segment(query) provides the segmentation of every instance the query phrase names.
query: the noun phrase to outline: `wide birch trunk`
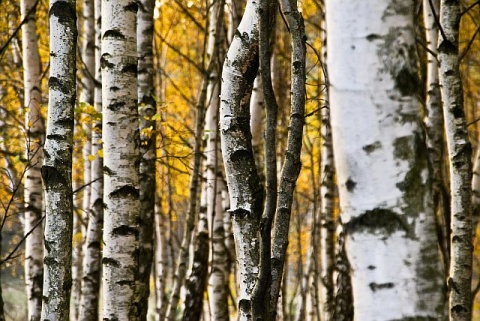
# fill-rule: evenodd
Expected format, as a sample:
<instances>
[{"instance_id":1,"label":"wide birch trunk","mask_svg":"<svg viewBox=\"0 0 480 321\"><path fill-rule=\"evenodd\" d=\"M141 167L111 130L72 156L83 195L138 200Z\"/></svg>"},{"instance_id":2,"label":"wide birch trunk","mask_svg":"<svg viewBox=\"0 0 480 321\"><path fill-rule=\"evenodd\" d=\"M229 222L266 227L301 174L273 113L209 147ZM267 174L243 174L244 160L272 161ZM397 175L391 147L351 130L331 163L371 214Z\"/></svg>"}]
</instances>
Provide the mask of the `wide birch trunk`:
<instances>
[{"instance_id":1,"label":"wide birch trunk","mask_svg":"<svg viewBox=\"0 0 480 321\"><path fill-rule=\"evenodd\" d=\"M449 316L451 320L471 320L472 300L471 288L472 276L472 254L473 250L472 237L472 193L471 188L472 176L471 151L464 111L462 82L459 67L459 27L462 9L459 1L449 1L441 0L440 23L442 28L438 41L438 49L440 69L440 80L448 155L450 162L449 166L451 198L451 237L450 268L448 281L449 295Z\"/></svg>"},{"instance_id":2,"label":"wide birch trunk","mask_svg":"<svg viewBox=\"0 0 480 321\"><path fill-rule=\"evenodd\" d=\"M51 0L49 10L50 34L50 63L48 120L45 147L45 163L42 167L41 171L46 190L45 200L46 210L45 237L44 278L42 320L60 321L69 320L70 296L72 281L71 275L72 253L72 220L73 208L72 185L72 160L74 112L76 93L76 46L77 38L75 0L65 1Z\"/></svg>"},{"instance_id":3,"label":"wide birch trunk","mask_svg":"<svg viewBox=\"0 0 480 321\"><path fill-rule=\"evenodd\" d=\"M342 219L346 238L346 250L352 270L352 280L355 320L379 320L443 318L442 271L438 253L426 155L419 115L419 103L416 97L420 82L418 78L412 3L382 0L347 3L327 0L328 48L328 58L332 131Z\"/></svg>"},{"instance_id":4,"label":"wide birch trunk","mask_svg":"<svg viewBox=\"0 0 480 321\"><path fill-rule=\"evenodd\" d=\"M44 120L40 113L41 95L41 64L38 49L38 41L36 31L36 2L31 0L23 0L21 4L22 20L25 19L22 29L23 64L24 74L24 106L26 113L26 158L28 162L28 167L25 173L24 188L25 210L24 231L25 235L30 232L34 226L37 226L43 215L43 195L40 170L43 162L43 145L45 133ZM27 308L29 321L39 321L41 316L43 279L43 230L41 224L25 239L25 280L28 303Z\"/></svg>"},{"instance_id":5,"label":"wide birch trunk","mask_svg":"<svg viewBox=\"0 0 480 321\"><path fill-rule=\"evenodd\" d=\"M103 116L102 120L104 160L104 186L103 275L103 320L139 320L138 299L136 292L138 277L139 228L138 223L140 217L139 180L138 170L140 138L138 123L137 94L137 41L136 26L138 6L136 2L127 0L115 1L102 1L102 54L101 58L102 74L102 100Z\"/></svg>"}]
</instances>

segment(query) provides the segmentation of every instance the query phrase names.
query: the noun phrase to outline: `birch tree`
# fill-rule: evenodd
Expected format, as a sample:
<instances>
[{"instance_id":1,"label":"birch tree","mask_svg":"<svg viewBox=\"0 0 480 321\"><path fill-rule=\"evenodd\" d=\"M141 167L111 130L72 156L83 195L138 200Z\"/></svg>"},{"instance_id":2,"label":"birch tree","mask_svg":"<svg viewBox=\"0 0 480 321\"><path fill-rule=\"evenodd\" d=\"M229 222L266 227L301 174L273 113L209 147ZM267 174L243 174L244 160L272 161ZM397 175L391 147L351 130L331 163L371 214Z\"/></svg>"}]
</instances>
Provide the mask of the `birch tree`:
<instances>
[{"instance_id":1,"label":"birch tree","mask_svg":"<svg viewBox=\"0 0 480 321\"><path fill-rule=\"evenodd\" d=\"M95 61L94 76L96 81L94 91L94 107L97 114L92 128L91 143L91 157L93 157L91 164L91 186L89 210L89 216L83 251L84 255L82 283L79 316L79 320L86 321L98 321L99 299L101 272L101 248L103 221L103 158L99 156L102 149L102 132L101 134L102 124L101 118L102 106L101 75L100 57L101 53L100 49L101 45L101 0L94 0L94 7L95 35Z\"/></svg>"},{"instance_id":2,"label":"birch tree","mask_svg":"<svg viewBox=\"0 0 480 321\"><path fill-rule=\"evenodd\" d=\"M43 161L43 143L45 134L44 121L40 113L41 95L41 64L38 49L38 42L36 28L36 1L24 0L21 5L22 18L25 22L22 27L22 35L24 82L24 105L26 112L26 158L29 165L26 171L24 183L25 211L24 229L26 235L43 218L43 195L41 179L41 168ZM43 279L43 228L36 228L25 240L25 275L26 291L28 298L28 321L39 321L41 314Z\"/></svg>"},{"instance_id":3,"label":"birch tree","mask_svg":"<svg viewBox=\"0 0 480 321\"><path fill-rule=\"evenodd\" d=\"M74 110L76 94L76 46L77 38L75 0L64 1L52 0L49 7L50 39L50 64L48 120L45 147L45 164L40 168L46 191L45 199L46 209L46 217L44 241L46 250L44 260L45 268L43 297L42 320L69 320L70 294L72 282L71 275L72 253L72 217L73 209L72 186L72 161Z\"/></svg>"},{"instance_id":4,"label":"birch tree","mask_svg":"<svg viewBox=\"0 0 480 321\"><path fill-rule=\"evenodd\" d=\"M148 308L148 300L150 292L150 278L151 274L154 250L153 246L156 180L156 137L155 132L156 126L154 116L156 113L156 102L154 98L153 53L154 11L155 1L149 0L143 0L139 2L140 6L138 13L137 31L138 67L138 96L140 123L140 137L141 141L140 152L141 156L140 165L140 195L141 209L140 216L139 291L140 299L139 297L140 320L146 320Z\"/></svg>"},{"instance_id":5,"label":"birch tree","mask_svg":"<svg viewBox=\"0 0 480 321\"><path fill-rule=\"evenodd\" d=\"M443 319L442 271L438 254L426 156L419 116L419 103L416 96L419 85L415 44L412 2L370 0L352 3L327 1L327 17L328 59L332 131L342 220L346 239L346 250L352 269L352 280L355 320L432 319Z\"/></svg>"},{"instance_id":6,"label":"birch tree","mask_svg":"<svg viewBox=\"0 0 480 321\"><path fill-rule=\"evenodd\" d=\"M448 269L449 257L449 220L448 192L444 183L443 173L444 167L444 124L439 79L438 51L437 50L439 30L436 17L440 11L440 0L423 0L423 12L428 52L427 51L426 98L426 116L424 120L426 132L428 155L432 172L432 191L433 203L437 219L437 223L441 238L440 243L446 268Z\"/></svg>"},{"instance_id":7,"label":"birch tree","mask_svg":"<svg viewBox=\"0 0 480 321\"><path fill-rule=\"evenodd\" d=\"M471 185L472 179L471 150L463 107L463 95L462 82L459 67L459 27L461 16L461 7L459 1L449 1L441 0L440 20L441 31L438 41L438 49L440 69L440 81L448 155L450 162L449 166L451 199L451 237L450 268L448 281L449 293L449 316L451 320L471 320L472 298L471 292L472 270L472 196Z\"/></svg>"},{"instance_id":8,"label":"birch tree","mask_svg":"<svg viewBox=\"0 0 480 321\"><path fill-rule=\"evenodd\" d=\"M137 96L137 38L136 27L138 6L136 2L128 0L116 1L102 1L102 42L101 46L102 86L102 103L103 115L102 119L104 160L104 223L103 238L104 242L103 253L103 320L139 320L139 315L136 288L138 277L139 228L138 223L140 210L138 165L140 140L138 121Z\"/></svg>"},{"instance_id":9,"label":"birch tree","mask_svg":"<svg viewBox=\"0 0 480 321\"><path fill-rule=\"evenodd\" d=\"M230 213L232 217L236 248L237 259L239 263L238 320L250 320L251 314L252 297L258 273L259 251L259 222L263 209L263 193L255 163L251 140L249 101L258 66L258 39L259 35L258 24L259 19L258 10L258 2L249 0L247 3L244 14L235 34L227 54L223 68L222 75L220 114L220 126L222 150L230 198Z\"/></svg>"}]
</instances>

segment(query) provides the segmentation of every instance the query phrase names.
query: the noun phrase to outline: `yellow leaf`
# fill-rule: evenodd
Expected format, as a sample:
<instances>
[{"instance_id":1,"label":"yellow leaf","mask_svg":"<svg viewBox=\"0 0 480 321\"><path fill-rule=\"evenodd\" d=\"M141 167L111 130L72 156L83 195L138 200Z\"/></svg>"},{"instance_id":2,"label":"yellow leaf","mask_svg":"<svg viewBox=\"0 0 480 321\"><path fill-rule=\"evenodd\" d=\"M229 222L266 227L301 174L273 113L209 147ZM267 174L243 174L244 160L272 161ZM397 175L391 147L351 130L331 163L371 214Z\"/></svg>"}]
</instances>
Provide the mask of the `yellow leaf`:
<instances>
[{"instance_id":1,"label":"yellow leaf","mask_svg":"<svg viewBox=\"0 0 480 321\"><path fill-rule=\"evenodd\" d=\"M103 149L101 149L97 152L100 157L103 158L104 154L103 153Z\"/></svg>"},{"instance_id":2,"label":"yellow leaf","mask_svg":"<svg viewBox=\"0 0 480 321\"><path fill-rule=\"evenodd\" d=\"M89 161L93 161L96 157L95 155L90 154L89 156L88 154L88 159Z\"/></svg>"}]
</instances>

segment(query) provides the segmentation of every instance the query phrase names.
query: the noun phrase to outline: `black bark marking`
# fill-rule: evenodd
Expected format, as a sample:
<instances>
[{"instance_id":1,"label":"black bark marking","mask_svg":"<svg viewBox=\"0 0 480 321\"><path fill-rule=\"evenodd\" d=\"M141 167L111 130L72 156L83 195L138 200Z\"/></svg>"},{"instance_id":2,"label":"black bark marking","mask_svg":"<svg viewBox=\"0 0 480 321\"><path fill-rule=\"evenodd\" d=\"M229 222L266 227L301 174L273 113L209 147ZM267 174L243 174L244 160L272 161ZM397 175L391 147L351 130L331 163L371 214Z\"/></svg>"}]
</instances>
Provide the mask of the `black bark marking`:
<instances>
[{"instance_id":1,"label":"black bark marking","mask_svg":"<svg viewBox=\"0 0 480 321\"><path fill-rule=\"evenodd\" d=\"M121 90L121 88L117 86L112 86L110 89L110 91L115 92L117 92Z\"/></svg>"},{"instance_id":2,"label":"black bark marking","mask_svg":"<svg viewBox=\"0 0 480 321\"><path fill-rule=\"evenodd\" d=\"M367 268L370 270L375 270L376 268L376 266L369 265Z\"/></svg>"},{"instance_id":3,"label":"black bark marking","mask_svg":"<svg viewBox=\"0 0 480 321\"><path fill-rule=\"evenodd\" d=\"M114 66L114 64L109 62L108 59L111 55L107 53L106 53L102 55L100 61L101 67L102 69L107 68L113 68Z\"/></svg>"},{"instance_id":4,"label":"black bark marking","mask_svg":"<svg viewBox=\"0 0 480 321\"><path fill-rule=\"evenodd\" d=\"M137 236L138 234L138 229L127 225L122 225L118 227L117 227L112 230L112 234L114 235L123 236L133 235Z\"/></svg>"},{"instance_id":5,"label":"black bark marking","mask_svg":"<svg viewBox=\"0 0 480 321\"><path fill-rule=\"evenodd\" d=\"M52 135L48 135L47 134L46 139L51 140L60 141L64 140L64 137L60 135L56 134L50 134Z\"/></svg>"},{"instance_id":6,"label":"black bark marking","mask_svg":"<svg viewBox=\"0 0 480 321\"><path fill-rule=\"evenodd\" d=\"M403 68L394 76L395 84L395 88L398 89L403 96L412 96L416 94L418 90L419 86L418 75L414 74L413 71L407 68Z\"/></svg>"},{"instance_id":7,"label":"black bark marking","mask_svg":"<svg viewBox=\"0 0 480 321\"><path fill-rule=\"evenodd\" d=\"M231 154L230 158L232 162L239 162L242 160L252 157L252 153L250 151L241 149L242 150L237 150Z\"/></svg>"},{"instance_id":8,"label":"black bark marking","mask_svg":"<svg viewBox=\"0 0 480 321\"><path fill-rule=\"evenodd\" d=\"M131 286L135 283L133 281L125 280L121 280L116 282L115 283L121 286Z\"/></svg>"},{"instance_id":9,"label":"black bark marking","mask_svg":"<svg viewBox=\"0 0 480 321\"><path fill-rule=\"evenodd\" d=\"M51 89L61 91L59 92L65 93L69 90L68 89L65 83L60 80L59 78L55 77L51 76L53 77L49 77L48 83L48 87Z\"/></svg>"},{"instance_id":10,"label":"black bark marking","mask_svg":"<svg viewBox=\"0 0 480 321\"><path fill-rule=\"evenodd\" d=\"M96 241L98 242L90 242L87 247L87 248L100 249L100 244L101 246L100 242Z\"/></svg>"},{"instance_id":11,"label":"black bark marking","mask_svg":"<svg viewBox=\"0 0 480 321\"><path fill-rule=\"evenodd\" d=\"M371 42L375 40L377 40L381 39L381 36L377 34L370 34L366 36L366 39Z\"/></svg>"},{"instance_id":12,"label":"black bark marking","mask_svg":"<svg viewBox=\"0 0 480 321\"><path fill-rule=\"evenodd\" d=\"M349 192L353 192L357 184L355 181L354 181L349 177L345 184L347 189Z\"/></svg>"},{"instance_id":13,"label":"black bark marking","mask_svg":"<svg viewBox=\"0 0 480 321\"><path fill-rule=\"evenodd\" d=\"M116 103L112 103L107 106L108 109L115 112L120 110L120 109L126 105L125 102L114 102Z\"/></svg>"},{"instance_id":14,"label":"black bark marking","mask_svg":"<svg viewBox=\"0 0 480 321\"><path fill-rule=\"evenodd\" d=\"M231 210L229 211L234 218L243 219L244 219L250 215L251 213L251 212L242 208L237 208L239 209Z\"/></svg>"},{"instance_id":15,"label":"black bark marking","mask_svg":"<svg viewBox=\"0 0 480 321\"><path fill-rule=\"evenodd\" d=\"M109 197L123 197L132 196L136 198L139 198L139 190L133 186L131 185L125 185L121 187L110 193Z\"/></svg>"},{"instance_id":16,"label":"black bark marking","mask_svg":"<svg viewBox=\"0 0 480 321\"><path fill-rule=\"evenodd\" d=\"M122 68L122 72L126 73L130 73L134 75L137 75L137 64L127 64Z\"/></svg>"},{"instance_id":17,"label":"black bark marking","mask_svg":"<svg viewBox=\"0 0 480 321\"><path fill-rule=\"evenodd\" d=\"M378 290L386 289L390 289L394 288L395 285L394 284L390 282L386 283L375 283L373 282L369 284L370 289L374 292L375 292Z\"/></svg>"},{"instance_id":18,"label":"black bark marking","mask_svg":"<svg viewBox=\"0 0 480 321\"><path fill-rule=\"evenodd\" d=\"M382 147L382 146L381 142L378 141L374 142L374 143L363 146L362 150L363 149L367 154L370 154L376 150Z\"/></svg>"},{"instance_id":19,"label":"black bark marking","mask_svg":"<svg viewBox=\"0 0 480 321\"><path fill-rule=\"evenodd\" d=\"M102 264L107 265L109 265L115 267L120 267L120 263L115 259L111 258L103 258L102 260Z\"/></svg>"},{"instance_id":20,"label":"black bark marking","mask_svg":"<svg viewBox=\"0 0 480 321\"><path fill-rule=\"evenodd\" d=\"M130 2L127 6L124 7L125 11L129 11L135 13L137 13L139 7L137 2L133 1L134 2Z\"/></svg>"},{"instance_id":21,"label":"black bark marking","mask_svg":"<svg viewBox=\"0 0 480 321\"><path fill-rule=\"evenodd\" d=\"M375 209L367 211L355 218L351 219L348 223L344 224L345 232L349 234L364 232L372 233L373 234L382 233L387 237L397 231L404 231L409 235L409 228L400 215L388 209L375 208Z\"/></svg>"},{"instance_id":22,"label":"black bark marking","mask_svg":"<svg viewBox=\"0 0 480 321\"><path fill-rule=\"evenodd\" d=\"M41 175L45 185L45 187L48 191L54 185L66 185L68 181L64 178L62 174L56 167L43 165L41 168Z\"/></svg>"},{"instance_id":23,"label":"black bark marking","mask_svg":"<svg viewBox=\"0 0 480 321\"><path fill-rule=\"evenodd\" d=\"M115 29L110 29L105 32L103 36L103 39L107 38L111 38L119 40L125 40L126 38L124 34L120 31Z\"/></svg>"},{"instance_id":24,"label":"black bark marking","mask_svg":"<svg viewBox=\"0 0 480 321\"><path fill-rule=\"evenodd\" d=\"M53 16L57 17L60 23L62 24L71 23L75 24L76 20L76 12L75 8L71 3L64 1L58 1L54 3L50 9L49 13L49 17Z\"/></svg>"},{"instance_id":25,"label":"black bark marking","mask_svg":"<svg viewBox=\"0 0 480 321\"><path fill-rule=\"evenodd\" d=\"M112 176L116 174L116 172L112 170L108 167L107 166L103 166L103 173L107 175Z\"/></svg>"}]
</instances>

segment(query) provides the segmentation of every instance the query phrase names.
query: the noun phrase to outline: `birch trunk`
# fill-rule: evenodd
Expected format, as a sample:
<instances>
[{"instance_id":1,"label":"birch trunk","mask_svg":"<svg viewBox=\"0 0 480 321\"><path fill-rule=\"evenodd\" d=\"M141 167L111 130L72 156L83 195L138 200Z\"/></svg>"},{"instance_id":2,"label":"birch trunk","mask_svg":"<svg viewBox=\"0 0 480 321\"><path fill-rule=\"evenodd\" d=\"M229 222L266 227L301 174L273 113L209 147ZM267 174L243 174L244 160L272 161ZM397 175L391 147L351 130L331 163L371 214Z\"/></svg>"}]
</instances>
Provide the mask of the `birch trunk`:
<instances>
[{"instance_id":1,"label":"birch trunk","mask_svg":"<svg viewBox=\"0 0 480 321\"><path fill-rule=\"evenodd\" d=\"M43 195L41 179L41 168L44 156L42 147L45 135L44 120L40 113L41 95L41 69L41 64L38 49L38 41L36 31L36 2L31 0L22 0L21 5L21 17L25 22L22 27L23 66L24 72L24 106L26 113L26 156L28 167L25 173L24 188L25 211L24 230L25 234L30 232L43 217ZM28 304L28 321L39 321L41 316L43 281L43 235L42 226L34 230L25 241L25 279Z\"/></svg>"},{"instance_id":2,"label":"birch trunk","mask_svg":"<svg viewBox=\"0 0 480 321\"><path fill-rule=\"evenodd\" d=\"M438 25L435 17L440 12L439 0L423 0L423 12L428 52L427 53L427 67L426 116L424 120L426 131L427 145L428 155L432 172L432 191L433 203L437 220L438 230L445 268L448 272L449 258L449 219L448 192L444 182L444 177L443 173L444 167L444 124L439 79L439 69L437 56L438 34Z\"/></svg>"},{"instance_id":3,"label":"birch trunk","mask_svg":"<svg viewBox=\"0 0 480 321\"><path fill-rule=\"evenodd\" d=\"M292 0L283 0L281 9L287 20L291 33L292 56L291 59L291 75L292 79L291 86L291 103L290 120L285 158L281 172L276 213L275 224L273 233L271 285L270 294L270 306L273 308L277 306L278 299L286 256L291 209L293 201L293 194L295 186L301 167L301 162L300 158L302 145L302 140L305 112L305 104L306 90L305 85L306 75L305 64L306 46L305 42L306 38L302 15L298 10L296 1ZM271 320L275 318L275 310L272 310Z\"/></svg>"},{"instance_id":4,"label":"birch trunk","mask_svg":"<svg viewBox=\"0 0 480 321\"><path fill-rule=\"evenodd\" d=\"M139 222L140 214L139 183L138 170L140 138L138 124L137 93L137 36L136 31L137 3L129 0L113 1L102 1L102 54L101 58L102 74L102 100L103 116L102 120L104 155L104 223L103 238L104 242L103 253L103 320L139 320L138 299L136 292L136 285L138 281Z\"/></svg>"},{"instance_id":5,"label":"birch trunk","mask_svg":"<svg viewBox=\"0 0 480 321\"><path fill-rule=\"evenodd\" d=\"M442 30L438 42L438 47L440 70L440 80L448 155L450 160L449 168L450 176L451 204L451 258L448 282L449 292L449 315L451 320L471 320L472 298L471 292L472 270L472 212L471 205L472 199L471 184L472 178L471 155L471 146L469 140L464 111L462 82L459 67L459 27L462 10L459 1L449 1L441 0L440 23Z\"/></svg>"},{"instance_id":6,"label":"birch trunk","mask_svg":"<svg viewBox=\"0 0 480 321\"><path fill-rule=\"evenodd\" d=\"M46 140L44 149L45 155L45 163L42 167L41 171L46 190L45 200L46 208L46 217L44 241L46 250L44 260L45 268L43 296L42 320L63 321L69 319L69 308L72 280L71 275L72 253L72 220L73 208L72 185L72 159L74 112L76 92L76 46L77 38L75 0L63 1L51 0L49 10L50 36L50 63L48 119Z\"/></svg>"},{"instance_id":7,"label":"birch trunk","mask_svg":"<svg viewBox=\"0 0 480 321\"><path fill-rule=\"evenodd\" d=\"M263 194L258 173L255 164L251 139L249 102L254 80L258 70L258 40L259 34L258 25L259 17L257 1L248 0L245 12L227 53L222 73L222 78L220 112L220 126L222 149L222 154L225 164L225 169L230 199L230 212L232 217L239 273L238 310L238 320L250 320L253 290L257 280L259 256L259 223L263 208Z\"/></svg>"},{"instance_id":8,"label":"birch trunk","mask_svg":"<svg viewBox=\"0 0 480 321\"><path fill-rule=\"evenodd\" d=\"M207 96L208 108L206 113L205 132L209 134L204 152L206 159L206 181L203 187L203 192L206 196L206 213L209 224L207 230L210 237L210 247L212 251L210 258L211 262L211 270L208 282L208 292L211 321L229 320L228 305L228 276L227 263L228 259L225 245L224 214L222 203L222 192L225 188L222 168L223 164L221 154L218 130L218 114L220 102L220 82L221 66L219 62L224 61L224 50L221 49L225 36L223 28L225 1L216 1L211 5L209 24L209 41L207 51L208 56L215 61L215 66L209 76L209 83L207 89ZM216 51L218 56L212 56Z\"/></svg>"},{"instance_id":9,"label":"birch trunk","mask_svg":"<svg viewBox=\"0 0 480 321\"><path fill-rule=\"evenodd\" d=\"M321 33L322 49L322 81L325 87L321 94L326 104L321 109L321 135L322 139L321 146L321 165L320 174L321 184L320 188L321 200L321 225L322 229L320 233L321 237L320 243L321 255L321 287L322 291L321 300L321 310L322 320L327 321L333 320L333 313L335 308L334 289L335 249L335 230L334 207L335 186L334 177L334 159L330 121L330 111L328 90L327 59L327 44L325 15L324 11L322 20L323 32Z\"/></svg>"},{"instance_id":10,"label":"birch trunk","mask_svg":"<svg viewBox=\"0 0 480 321\"><path fill-rule=\"evenodd\" d=\"M90 207L90 203L91 187L90 183L91 177L91 162L89 157L92 153L91 128L91 121L85 121L80 125L86 138L82 146L83 172L82 202L78 212L74 216L74 229L73 233L75 237L73 254L72 277L73 281L72 300L77 303L81 302L81 285L83 274L83 263L84 259L83 246L86 232L82 222L87 221ZM95 78L95 33L94 10L94 0L85 0L83 4L82 12L83 16L83 37L81 47L81 59L83 63L79 101L88 106L93 106L94 102ZM79 312L81 304L75 304L73 308L73 320L79 320Z\"/></svg>"},{"instance_id":11,"label":"birch trunk","mask_svg":"<svg viewBox=\"0 0 480 321\"><path fill-rule=\"evenodd\" d=\"M97 321L98 319L101 265L101 249L103 222L103 159L98 152L102 149L102 124L101 120L98 116L92 129L91 153L94 158L91 163L91 188L89 210L89 216L83 251L84 255L82 285L79 316L79 320L86 321ZM101 0L94 0L95 40L95 73L94 75L96 82L94 90L94 105L97 115L102 113L101 70L100 62L101 50Z\"/></svg>"},{"instance_id":12,"label":"birch trunk","mask_svg":"<svg viewBox=\"0 0 480 321\"><path fill-rule=\"evenodd\" d=\"M154 267L155 283L155 296L156 300L155 315L155 321L163 321L165 317L168 299L166 292L166 285L168 277L168 262L167 243L165 217L165 215L158 205L155 215L155 263Z\"/></svg>"},{"instance_id":13,"label":"birch trunk","mask_svg":"<svg viewBox=\"0 0 480 321\"><path fill-rule=\"evenodd\" d=\"M412 5L408 2L381 0L371 0L346 4L338 1L327 1L327 18L328 58L332 131L342 219L344 226L346 251L352 270L352 280L355 320L443 319L442 271L438 254L426 154L419 116L419 103L416 97L420 82L418 78Z\"/></svg>"},{"instance_id":14,"label":"birch trunk","mask_svg":"<svg viewBox=\"0 0 480 321\"><path fill-rule=\"evenodd\" d=\"M139 58L138 63L138 96L140 123L140 135L141 141L140 152L141 156L140 165L140 196L141 208L140 221L139 286L139 297L140 320L147 320L148 302L150 291L150 279L152 268L154 249L153 243L154 229L156 177L156 121L152 118L156 113L156 103L154 97L153 52L153 42L154 22L153 18L155 1L151 0L143 0L139 2L140 6L138 14L137 33L137 38L138 42L137 46Z\"/></svg>"}]
</instances>

